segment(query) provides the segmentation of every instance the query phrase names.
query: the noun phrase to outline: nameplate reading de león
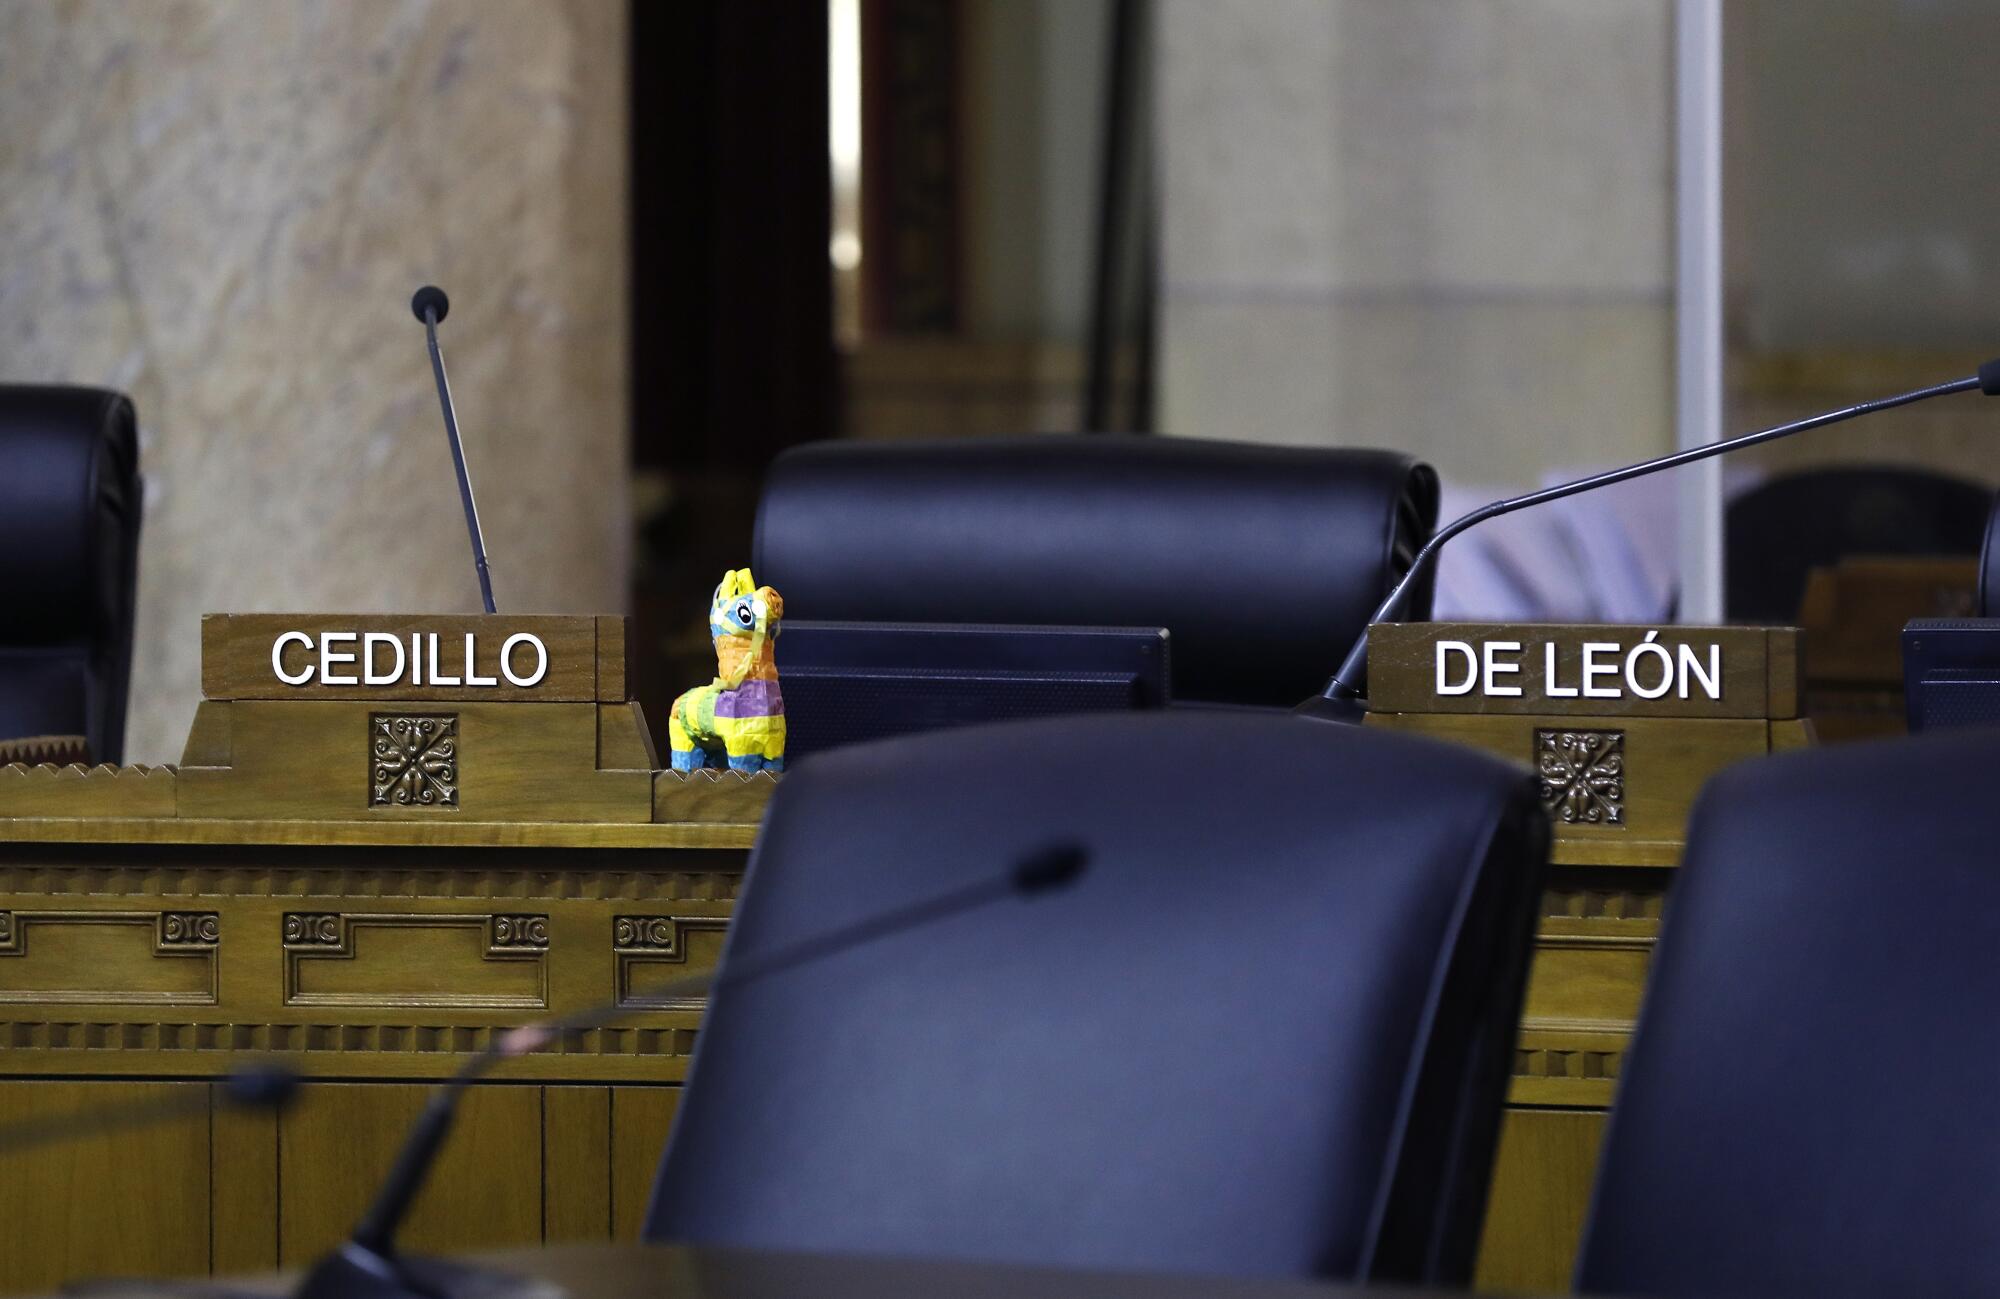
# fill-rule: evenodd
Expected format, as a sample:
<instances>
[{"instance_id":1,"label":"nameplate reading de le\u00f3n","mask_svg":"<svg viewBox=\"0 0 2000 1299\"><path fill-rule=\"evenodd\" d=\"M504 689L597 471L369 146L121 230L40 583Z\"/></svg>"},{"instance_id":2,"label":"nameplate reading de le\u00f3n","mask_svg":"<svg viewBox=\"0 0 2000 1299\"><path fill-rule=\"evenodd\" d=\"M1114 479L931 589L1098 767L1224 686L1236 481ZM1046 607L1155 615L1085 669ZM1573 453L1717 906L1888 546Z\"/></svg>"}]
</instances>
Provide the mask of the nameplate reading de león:
<instances>
[{"instance_id":1,"label":"nameplate reading de le\u00f3n","mask_svg":"<svg viewBox=\"0 0 2000 1299\"><path fill-rule=\"evenodd\" d=\"M1664 627L1643 625L1410 623L1380 625L1370 632L1369 702L1373 711L1615 715L1738 718L1769 716L1772 703L1796 695L1798 662L1796 629L1748 627Z\"/></svg>"}]
</instances>

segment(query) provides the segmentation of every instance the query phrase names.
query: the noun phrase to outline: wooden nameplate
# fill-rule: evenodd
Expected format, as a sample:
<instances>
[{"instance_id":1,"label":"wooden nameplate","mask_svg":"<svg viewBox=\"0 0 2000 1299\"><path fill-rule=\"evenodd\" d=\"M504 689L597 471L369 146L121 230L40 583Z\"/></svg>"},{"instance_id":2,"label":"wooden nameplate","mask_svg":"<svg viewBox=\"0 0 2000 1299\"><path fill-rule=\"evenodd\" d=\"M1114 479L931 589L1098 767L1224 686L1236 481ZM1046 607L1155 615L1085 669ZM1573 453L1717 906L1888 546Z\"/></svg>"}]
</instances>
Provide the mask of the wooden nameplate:
<instances>
[{"instance_id":1,"label":"wooden nameplate","mask_svg":"<svg viewBox=\"0 0 2000 1299\"><path fill-rule=\"evenodd\" d=\"M206 616L202 624L202 698L178 765L92 769L20 763L0 767L0 818L127 818L465 827L480 824L757 824L777 777L716 771L681 774L662 770L639 704L628 696L628 620L617 617L254 614ZM479 836L447 831L446 837L473 843Z\"/></svg>"},{"instance_id":2,"label":"wooden nameplate","mask_svg":"<svg viewBox=\"0 0 2000 1299\"><path fill-rule=\"evenodd\" d=\"M1554 862L1669 867L1679 861L1686 819L1702 783L1731 762L1812 742L1810 728L1802 718L1800 635L1794 628L1424 623L1378 625L1370 630L1368 724L1458 741L1525 763L1536 771L1555 832Z\"/></svg>"}]
</instances>

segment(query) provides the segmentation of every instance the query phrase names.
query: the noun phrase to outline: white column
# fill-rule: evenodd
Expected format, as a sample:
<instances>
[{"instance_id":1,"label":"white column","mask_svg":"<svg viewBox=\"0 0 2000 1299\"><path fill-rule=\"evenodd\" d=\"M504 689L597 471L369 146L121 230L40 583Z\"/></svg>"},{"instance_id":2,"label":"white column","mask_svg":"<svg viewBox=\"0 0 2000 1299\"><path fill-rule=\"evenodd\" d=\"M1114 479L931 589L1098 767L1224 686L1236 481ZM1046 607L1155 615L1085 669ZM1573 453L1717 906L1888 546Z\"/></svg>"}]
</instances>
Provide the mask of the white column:
<instances>
[{"instance_id":1,"label":"white column","mask_svg":"<svg viewBox=\"0 0 2000 1299\"><path fill-rule=\"evenodd\" d=\"M1723 436L1722 207L1722 0L1676 0L1676 444L1683 449L1712 442ZM1719 623L1723 614L1722 466L1719 458L1672 471L1679 476L1680 618L1687 623Z\"/></svg>"}]
</instances>

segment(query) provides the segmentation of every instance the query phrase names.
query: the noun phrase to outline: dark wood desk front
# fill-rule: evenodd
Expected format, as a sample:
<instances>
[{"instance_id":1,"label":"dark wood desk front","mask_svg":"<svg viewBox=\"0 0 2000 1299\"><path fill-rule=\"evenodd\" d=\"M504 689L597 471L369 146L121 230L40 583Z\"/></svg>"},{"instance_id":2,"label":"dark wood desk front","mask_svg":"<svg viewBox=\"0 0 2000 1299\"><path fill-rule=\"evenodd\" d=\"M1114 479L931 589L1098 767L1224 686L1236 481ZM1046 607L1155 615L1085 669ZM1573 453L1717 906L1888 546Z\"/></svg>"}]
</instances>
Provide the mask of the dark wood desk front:
<instances>
[{"instance_id":1,"label":"dark wood desk front","mask_svg":"<svg viewBox=\"0 0 2000 1299\"><path fill-rule=\"evenodd\" d=\"M1467 1292L1331 1284L1292 1280L1254 1280L1049 1268L1013 1265L642 1245L574 1245L489 1253L457 1261L545 1283L543 1293L578 1299L1023 1299L1348 1299L1454 1295L1469 1299ZM295 1274L222 1280L199 1290L200 1299L231 1295L288 1296L298 1282ZM168 1283L91 1287L98 1299L189 1299L189 1293Z\"/></svg>"}]
</instances>

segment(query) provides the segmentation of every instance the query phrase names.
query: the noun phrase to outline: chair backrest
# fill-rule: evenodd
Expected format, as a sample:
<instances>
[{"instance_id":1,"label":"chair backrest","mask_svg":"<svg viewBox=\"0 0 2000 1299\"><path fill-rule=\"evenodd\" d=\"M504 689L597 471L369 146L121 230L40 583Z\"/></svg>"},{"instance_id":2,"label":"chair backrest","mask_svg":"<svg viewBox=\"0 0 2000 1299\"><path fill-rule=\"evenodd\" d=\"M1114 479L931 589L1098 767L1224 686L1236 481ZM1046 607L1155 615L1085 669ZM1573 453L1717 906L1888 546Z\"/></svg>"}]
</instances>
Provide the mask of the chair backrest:
<instances>
[{"instance_id":1,"label":"chair backrest","mask_svg":"<svg viewBox=\"0 0 2000 1299\"><path fill-rule=\"evenodd\" d=\"M1782 624L1797 619L1809 572L1849 556L1973 555L1979 551L1992 495L1988 488L1949 475L1897 466L1845 466L1781 475L1740 494L1728 504L1725 521L1726 605L1730 620Z\"/></svg>"},{"instance_id":2,"label":"chair backrest","mask_svg":"<svg viewBox=\"0 0 2000 1299\"><path fill-rule=\"evenodd\" d=\"M123 394L97 389L55 386L0 386L0 555L7 557L0 573L0 738L27 735L83 735L94 760L116 762L122 759L133 639L138 541L142 506L134 409Z\"/></svg>"},{"instance_id":3,"label":"chair backrest","mask_svg":"<svg viewBox=\"0 0 2000 1299\"><path fill-rule=\"evenodd\" d=\"M1181 700L1290 706L1320 689L1435 525L1439 486L1430 468L1396 452L1280 447L1164 437L1096 434L911 443L821 442L779 456L768 474L757 517L753 568L784 594L788 614L798 619L1164 627L1170 630L1174 696ZM1408 616L1428 617L1427 583Z\"/></svg>"},{"instance_id":4,"label":"chair backrest","mask_svg":"<svg viewBox=\"0 0 2000 1299\"><path fill-rule=\"evenodd\" d=\"M801 940L995 878L1050 841L1079 845L1090 865L1066 891L1000 901L791 970L716 991L649 1214L649 1238L721 1244L1199 1272L1451 1281L1467 1276L1484 1200L1547 844L1547 822L1524 771L1463 748L1281 716L1224 711L1088 716L965 729L835 751L786 778L774 797L731 930L724 971Z\"/></svg>"},{"instance_id":5,"label":"chair backrest","mask_svg":"<svg viewBox=\"0 0 2000 1299\"><path fill-rule=\"evenodd\" d=\"M1962 732L1804 752L1745 764L1712 781L1698 804L1611 1119L1576 1281L1579 1291L1605 1294L1956 1295L2000 1290L2000 1047L2000 819L1991 788L2000 742L1992 733Z\"/></svg>"}]
</instances>

